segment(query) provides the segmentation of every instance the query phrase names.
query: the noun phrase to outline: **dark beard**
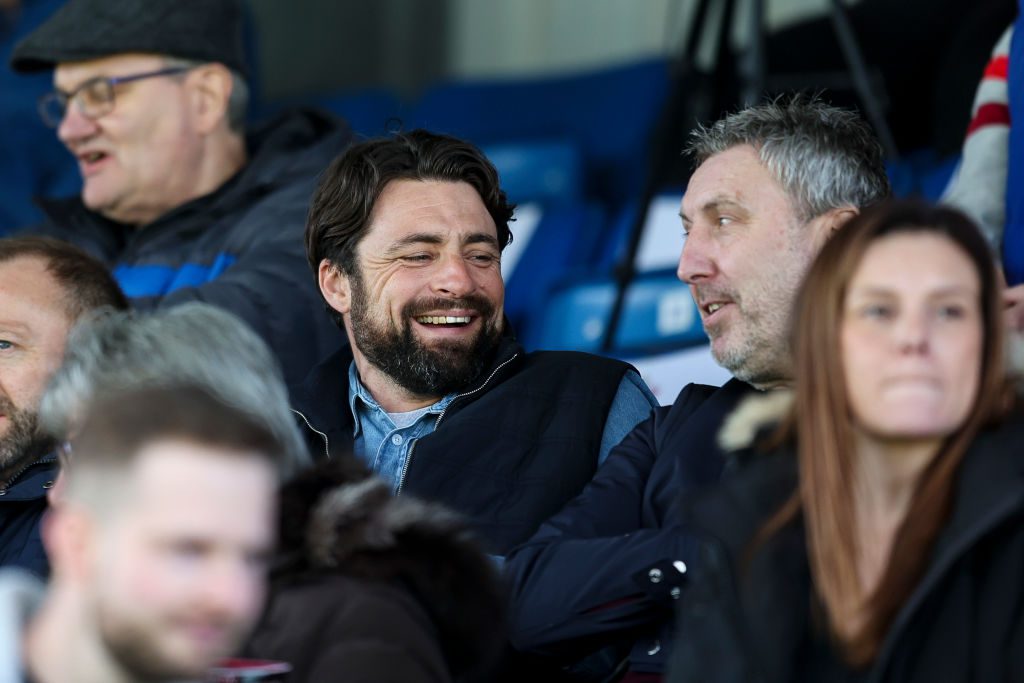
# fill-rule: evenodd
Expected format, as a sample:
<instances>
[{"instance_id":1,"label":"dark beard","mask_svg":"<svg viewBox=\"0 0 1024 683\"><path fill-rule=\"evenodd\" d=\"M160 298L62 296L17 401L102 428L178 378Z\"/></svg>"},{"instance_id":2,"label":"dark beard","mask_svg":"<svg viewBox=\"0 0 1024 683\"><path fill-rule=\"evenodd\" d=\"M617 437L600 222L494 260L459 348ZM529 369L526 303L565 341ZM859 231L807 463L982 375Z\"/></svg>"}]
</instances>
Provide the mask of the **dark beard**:
<instances>
[{"instance_id":1,"label":"dark beard","mask_svg":"<svg viewBox=\"0 0 1024 683\"><path fill-rule=\"evenodd\" d=\"M490 363L500 342L501 330L491 322L495 307L485 298L475 295L454 299L439 299L411 301L401 311L403 325L401 331L391 324L379 329L369 313L366 294L359 274L350 275L352 294L350 317L355 345L370 362L412 395L424 397L441 397L464 389L479 376ZM426 346L414 334L412 328L414 317L428 311L454 310L471 309L483 320L483 326L476 338L469 344L456 342Z\"/></svg>"},{"instance_id":2,"label":"dark beard","mask_svg":"<svg viewBox=\"0 0 1024 683\"><path fill-rule=\"evenodd\" d=\"M16 408L7 396L0 395L0 411L7 416L9 423L7 430L0 438L0 479L5 481L22 467L42 457L55 449L57 441L40 430L38 424L38 416L36 412Z\"/></svg>"}]
</instances>

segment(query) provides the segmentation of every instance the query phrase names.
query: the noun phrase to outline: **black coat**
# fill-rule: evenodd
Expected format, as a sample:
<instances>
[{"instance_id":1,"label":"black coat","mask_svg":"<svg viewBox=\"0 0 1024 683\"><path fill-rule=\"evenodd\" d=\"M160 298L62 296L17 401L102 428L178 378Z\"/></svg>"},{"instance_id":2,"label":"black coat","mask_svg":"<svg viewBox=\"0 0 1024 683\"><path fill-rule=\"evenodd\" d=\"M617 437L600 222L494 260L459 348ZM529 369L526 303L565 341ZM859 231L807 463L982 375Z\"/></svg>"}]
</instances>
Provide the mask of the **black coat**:
<instances>
[{"instance_id":1,"label":"black coat","mask_svg":"<svg viewBox=\"0 0 1024 683\"><path fill-rule=\"evenodd\" d=\"M58 473L57 459L52 453L30 464L6 486L0 489L0 567L17 566L31 571L43 580L49 576L49 563L41 540L40 523L47 508L47 492L53 485Z\"/></svg>"},{"instance_id":2,"label":"black coat","mask_svg":"<svg viewBox=\"0 0 1024 683\"><path fill-rule=\"evenodd\" d=\"M861 680L873 683L1024 681L1024 422L1018 419L980 435L965 458L958 475L952 512L936 543L925 574L896 617L873 664L867 671L852 671L840 662L820 630L820 619L812 617L811 580L802 525L795 521L757 549L746 565L750 539L797 487L796 459L790 454L746 455L740 469L717 489L694 502L684 514L686 528L702 539L700 570L682 602L670 680L676 682L745 682L805 681L830 680Z\"/></svg>"},{"instance_id":3,"label":"black coat","mask_svg":"<svg viewBox=\"0 0 1024 683\"><path fill-rule=\"evenodd\" d=\"M581 491L597 470L601 441L608 415L629 365L617 360L576 352L525 352L507 331L488 369L459 395L437 419L433 431L414 442L397 492L444 504L468 518L490 553L504 555L511 547L527 539L541 523ZM349 404L348 371L353 358L350 347L343 347L312 372L300 391L296 391L296 406L311 454L334 457L352 452L354 420Z\"/></svg>"},{"instance_id":4,"label":"black coat","mask_svg":"<svg viewBox=\"0 0 1024 683\"><path fill-rule=\"evenodd\" d=\"M628 656L628 666L633 672L660 673L664 667L673 624L673 610L686 584L686 574L677 570L694 562L694 539L681 532L677 521L680 498L718 482L725 461L715 440L723 421L741 399L757 390L735 378L720 388L693 384L685 386L672 406L659 408L616 446L584 492L543 525L529 541L510 553L505 569L511 586L510 633L513 644L521 650L569 663L607 646L621 646L626 652L605 653L604 660ZM595 665L600 670L607 669L606 661Z\"/></svg>"},{"instance_id":5,"label":"black coat","mask_svg":"<svg viewBox=\"0 0 1024 683\"><path fill-rule=\"evenodd\" d=\"M280 560L272 576L272 592L263 618L245 650L247 656L286 661L293 665L289 683L445 683L451 681L488 680L504 646L502 609L496 573L461 521L445 509L409 497L393 498L385 481L367 476L361 464L348 457L321 464L286 486L282 498Z\"/></svg>"}]
</instances>

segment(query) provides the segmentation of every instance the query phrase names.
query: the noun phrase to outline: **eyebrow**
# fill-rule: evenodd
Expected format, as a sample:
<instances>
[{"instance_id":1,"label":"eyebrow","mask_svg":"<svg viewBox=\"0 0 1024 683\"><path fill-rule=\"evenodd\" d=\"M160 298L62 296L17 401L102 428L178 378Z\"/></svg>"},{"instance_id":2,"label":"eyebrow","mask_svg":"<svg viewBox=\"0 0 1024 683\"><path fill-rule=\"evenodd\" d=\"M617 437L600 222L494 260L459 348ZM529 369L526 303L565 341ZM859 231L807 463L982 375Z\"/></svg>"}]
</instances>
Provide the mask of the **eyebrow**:
<instances>
[{"instance_id":1,"label":"eyebrow","mask_svg":"<svg viewBox=\"0 0 1024 683\"><path fill-rule=\"evenodd\" d=\"M434 233L413 233L402 238L391 244L385 251L386 254L392 254L397 252L408 246L418 244L428 244L441 245L446 241L441 235ZM483 243L492 246L496 249L500 248L497 238L486 233L471 233L462 240L462 245L478 244Z\"/></svg>"},{"instance_id":2,"label":"eyebrow","mask_svg":"<svg viewBox=\"0 0 1024 683\"><path fill-rule=\"evenodd\" d=\"M64 95L70 95L70 94L84 85L92 81L101 80L112 78L118 78L107 75L94 75L75 82L70 88L66 89L61 88L54 79L53 86L53 90Z\"/></svg>"},{"instance_id":3,"label":"eyebrow","mask_svg":"<svg viewBox=\"0 0 1024 683\"><path fill-rule=\"evenodd\" d=\"M472 233L463 240L463 245L478 244L483 243L498 249L500 248L497 238L487 233Z\"/></svg>"},{"instance_id":4,"label":"eyebrow","mask_svg":"<svg viewBox=\"0 0 1024 683\"><path fill-rule=\"evenodd\" d=\"M928 293L928 298L935 298L952 295L959 295L976 296L978 292L965 286L957 285L948 285L939 288ZM890 297L899 295L895 290L879 285L869 285L858 288L851 288L850 295L867 296L886 296Z\"/></svg>"},{"instance_id":5,"label":"eyebrow","mask_svg":"<svg viewBox=\"0 0 1024 683\"><path fill-rule=\"evenodd\" d=\"M28 334L31 330L26 324L15 321L0 320L0 331L5 332L13 332L19 334Z\"/></svg>"},{"instance_id":6,"label":"eyebrow","mask_svg":"<svg viewBox=\"0 0 1024 683\"><path fill-rule=\"evenodd\" d=\"M735 200L724 197L713 197L698 208L698 213L707 214L716 212L723 208L734 208L747 213L746 207ZM679 215L682 220L686 222L692 222L692 219L688 218L680 209Z\"/></svg>"}]
</instances>

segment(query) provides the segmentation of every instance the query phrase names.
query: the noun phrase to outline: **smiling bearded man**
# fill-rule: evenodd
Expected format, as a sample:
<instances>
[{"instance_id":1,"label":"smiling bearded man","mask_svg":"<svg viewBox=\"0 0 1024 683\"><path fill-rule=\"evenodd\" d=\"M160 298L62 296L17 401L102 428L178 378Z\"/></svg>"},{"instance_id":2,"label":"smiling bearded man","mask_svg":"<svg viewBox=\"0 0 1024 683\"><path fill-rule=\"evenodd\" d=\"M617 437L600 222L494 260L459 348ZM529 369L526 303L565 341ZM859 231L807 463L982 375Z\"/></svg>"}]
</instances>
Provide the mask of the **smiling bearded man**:
<instances>
[{"instance_id":1,"label":"smiling bearded man","mask_svg":"<svg viewBox=\"0 0 1024 683\"><path fill-rule=\"evenodd\" d=\"M459 140L421 130L356 144L328 168L313 199L306 231L307 256L329 309L351 341L316 369L296 394L312 452L331 456L352 451L392 484L391 489L442 502L467 516L491 553L504 554L583 488L611 447L648 414L656 402L633 368L622 362L575 352L525 353L504 318L504 286L500 267L501 253L510 240L512 208L500 187L495 169L476 147Z\"/></svg>"}]
</instances>

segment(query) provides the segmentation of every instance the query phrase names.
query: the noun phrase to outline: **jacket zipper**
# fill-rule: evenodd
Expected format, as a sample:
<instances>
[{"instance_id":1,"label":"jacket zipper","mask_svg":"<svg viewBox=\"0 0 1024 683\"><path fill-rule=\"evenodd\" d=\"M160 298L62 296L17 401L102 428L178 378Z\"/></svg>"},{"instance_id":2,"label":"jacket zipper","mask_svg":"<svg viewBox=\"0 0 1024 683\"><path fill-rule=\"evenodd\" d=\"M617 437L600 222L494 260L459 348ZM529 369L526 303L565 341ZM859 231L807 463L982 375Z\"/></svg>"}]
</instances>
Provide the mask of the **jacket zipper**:
<instances>
[{"instance_id":1,"label":"jacket zipper","mask_svg":"<svg viewBox=\"0 0 1024 683\"><path fill-rule=\"evenodd\" d=\"M472 390L456 396L439 414L435 422L435 432L450 407L459 400L472 395L484 389L500 370L519 356L518 352L496 367L483 383ZM411 445L401 472L398 486L396 490L396 496L400 494L404 486L406 477L416 444L415 440Z\"/></svg>"},{"instance_id":2,"label":"jacket zipper","mask_svg":"<svg viewBox=\"0 0 1024 683\"><path fill-rule=\"evenodd\" d=\"M27 464L22 467L3 484L0 488L0 496L6 495L8 491L24 473L33 467L39 465L51 463L56 461L56 456L47 456Z\"/></svg>"},{"instance_id":3,"label":"jacket zipper","mask_svg":"<svg viewBox=\"0 0 1024 683\"><path fill-rule=\"evenodd\" d=\"M328 436L323 432L315 428L304 414L294 408L290 410L300 417L301 417L309 429L316 433L323 439L326 459L330 459L329 444Z\"/></svg>"}]
</instances>

